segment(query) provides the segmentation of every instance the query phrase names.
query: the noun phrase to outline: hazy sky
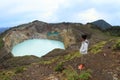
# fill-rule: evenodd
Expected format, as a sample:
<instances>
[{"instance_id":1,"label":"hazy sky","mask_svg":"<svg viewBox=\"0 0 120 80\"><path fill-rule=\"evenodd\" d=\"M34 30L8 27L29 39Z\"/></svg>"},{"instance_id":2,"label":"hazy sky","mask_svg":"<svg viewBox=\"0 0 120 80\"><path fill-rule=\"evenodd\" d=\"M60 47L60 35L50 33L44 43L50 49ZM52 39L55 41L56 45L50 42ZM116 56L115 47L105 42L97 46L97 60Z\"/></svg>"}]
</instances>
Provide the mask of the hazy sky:
<instances>
[{"instance_id":1,"label":"hazy sky","mask_svg":"<svg viewBox=\"0 0 120 80\"><path fill-rule=\"evenodd\" d=\"M25 23L31 22L35 20L39 20L45 22L51 23L62 22L77 22L85 24L85 23L94 21L99 19L103 19L107 21L109 23L113 25L120 25L120 0L0 0L0 27L12 27L20 24Z\"/></svg>"}]
</instances>

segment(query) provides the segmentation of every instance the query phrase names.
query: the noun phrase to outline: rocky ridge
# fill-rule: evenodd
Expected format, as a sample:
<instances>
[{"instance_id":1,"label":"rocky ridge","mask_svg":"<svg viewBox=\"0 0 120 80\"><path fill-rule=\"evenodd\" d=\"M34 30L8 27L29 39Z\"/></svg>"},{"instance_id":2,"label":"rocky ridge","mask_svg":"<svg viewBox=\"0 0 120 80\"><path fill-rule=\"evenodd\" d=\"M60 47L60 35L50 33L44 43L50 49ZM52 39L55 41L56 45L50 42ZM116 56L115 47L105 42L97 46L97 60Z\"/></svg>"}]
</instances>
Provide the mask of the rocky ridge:
<instances>
[{"instance_id":1,"label":"rocky ridge","mask_svg":"<svg viewBox=\"0 0 120 80\"><path fill-rule=\"evenodd\" d=\"M19 43L25 41L23 40L34 39L47 39L58 40L63 42L66 48L67 48L72 45L75 44L77 44L79 42L79 38L81 34L84 34L84 32L88 32L84 29L84 31L83 31L79 29L76 29L80 27L80 26L83 27L84 25L77 23L63 23L53 24L49 24L44 22L38 21L37 20L32 22L31 22L27 24L20 25L16 27L12 28L4 33L4 36L0 39L2 39L3 43L4 46L1 48L2 50L0 53L0 57L1 57L0 59L4 58L2 57L9 55L7 54L11 54L12 57L11 49L12 51L13 46L14 46ZM2 52L3 50L7 52ZM89 31L88 34L90 33Z\"/></svg>"}]
</instances>

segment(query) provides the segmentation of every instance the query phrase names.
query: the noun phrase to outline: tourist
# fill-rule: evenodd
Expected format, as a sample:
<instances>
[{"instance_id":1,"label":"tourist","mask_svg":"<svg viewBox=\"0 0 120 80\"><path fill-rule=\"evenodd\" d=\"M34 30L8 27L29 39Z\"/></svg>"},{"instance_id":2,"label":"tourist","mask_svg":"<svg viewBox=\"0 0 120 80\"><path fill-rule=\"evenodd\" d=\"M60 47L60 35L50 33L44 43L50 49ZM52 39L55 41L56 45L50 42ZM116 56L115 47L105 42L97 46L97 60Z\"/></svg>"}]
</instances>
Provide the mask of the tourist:
<instances>
[{"instance_id":1,"label":"tourist","mask_svg":"<svg viewBox=\"0 0 120 80\"><path fill-rule=\"evenodd\" d=\"M81 63L78 67L81 71L84 67L85 62L84 55L88 53L87 51L88 51L89 40L88 42L87 38L87 34L86 36L85 34L81 36L81 46L79 52L80 50L81 58Z\"/></svg>"}]
</instances>

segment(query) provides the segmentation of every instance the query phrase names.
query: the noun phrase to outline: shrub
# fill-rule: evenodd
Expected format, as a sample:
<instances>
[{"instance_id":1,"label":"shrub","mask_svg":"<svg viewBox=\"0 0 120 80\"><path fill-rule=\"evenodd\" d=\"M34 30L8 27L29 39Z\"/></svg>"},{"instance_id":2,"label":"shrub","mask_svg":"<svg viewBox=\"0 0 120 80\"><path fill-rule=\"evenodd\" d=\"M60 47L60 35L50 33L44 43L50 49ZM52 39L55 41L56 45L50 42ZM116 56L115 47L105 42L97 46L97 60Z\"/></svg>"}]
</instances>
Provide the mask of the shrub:
<instances>
[{"instance_id":1,"label":"shrub","mask_svg":"<svg viewBox=\"0 0 120 80\"><path fill-rule=\"evenodd\" d=\"M80 79L83 80L89 80L89 78L93 77L91 75L91 71L89 70L86 71L82 71L80 75L79 76Z\"/></svg>"},{"instance_id":2,"label":"shrub","mask_svg":"<svg viewBox=\"0 0 120 80\"><path fill-rule=\"evenodd\" d=\"M89 70L83 71L79 74L78 75L77 71L76 71L71 67L73 66L69 66L65 71L64 69L64 73L67 79L68 80L89 80L89 79L91 76L91 70L87 69Z\"/></svg>"},{"instance_id":3,"label":"shrub","mask_svg":"<svg viewBox=\"0 0 120 80\"><path fill-rule=\"evenodd\" d=\"M55 68L54 70L58 72L62 72L64 70L63 63L64 62L60 62Z\"/></svg>"},{"instance_id":4,"label":"shrub","mask_svg":"<svg viewBox=\"0 0 120 80\"><path fill-rule=\"evenodd\" d=\"M65 70L64 69L64 73L67 79L68 80L78 80L79 78L79 76L77 72L70 66Z\"/></svg>"},{"instance_id":5,"label":"shrub","mask_svg":"<svg viewBox=\"0 0 120 80\"><path fill-rule=\"evenodd\" d=\"M116 42L113 46L113 49L116 50L120 50L120 40L116 40Z\"/></svg>"},{"instance_id":6,"label":"shrub","mask_svg":"<svg viewBox=\"0 0 120 80\"><path fill-rule=\"evenodd\" d=\"M15 71L15 74L24 72L26 69L25 67L17 67Z\"/></svg>"}]
</instances>

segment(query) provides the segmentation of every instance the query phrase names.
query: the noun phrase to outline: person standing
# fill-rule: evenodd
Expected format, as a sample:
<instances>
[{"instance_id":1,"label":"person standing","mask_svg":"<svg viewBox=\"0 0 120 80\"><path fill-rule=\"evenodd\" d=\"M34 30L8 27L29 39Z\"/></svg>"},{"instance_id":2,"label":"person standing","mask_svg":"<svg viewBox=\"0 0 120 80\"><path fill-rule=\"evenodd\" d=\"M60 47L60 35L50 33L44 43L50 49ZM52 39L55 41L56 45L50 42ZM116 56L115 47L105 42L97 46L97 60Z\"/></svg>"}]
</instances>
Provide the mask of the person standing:
<instances>
[{"instance_id":1,"label":"person standing","mask_svg":"<svg viewBox=\"0 0 120 80\"><path fill-rule=\"evenodd\" d=\"M89 41L87 39L87 34L86 36L85 34L81 36L81 46L79 51L81 55L81 63L78 67L81 71L83 69L85 65L84 66L85 62L85 58L84 60L85 53L86 55L88 53L88 49Z\"/></svg>"}]
</instances>

